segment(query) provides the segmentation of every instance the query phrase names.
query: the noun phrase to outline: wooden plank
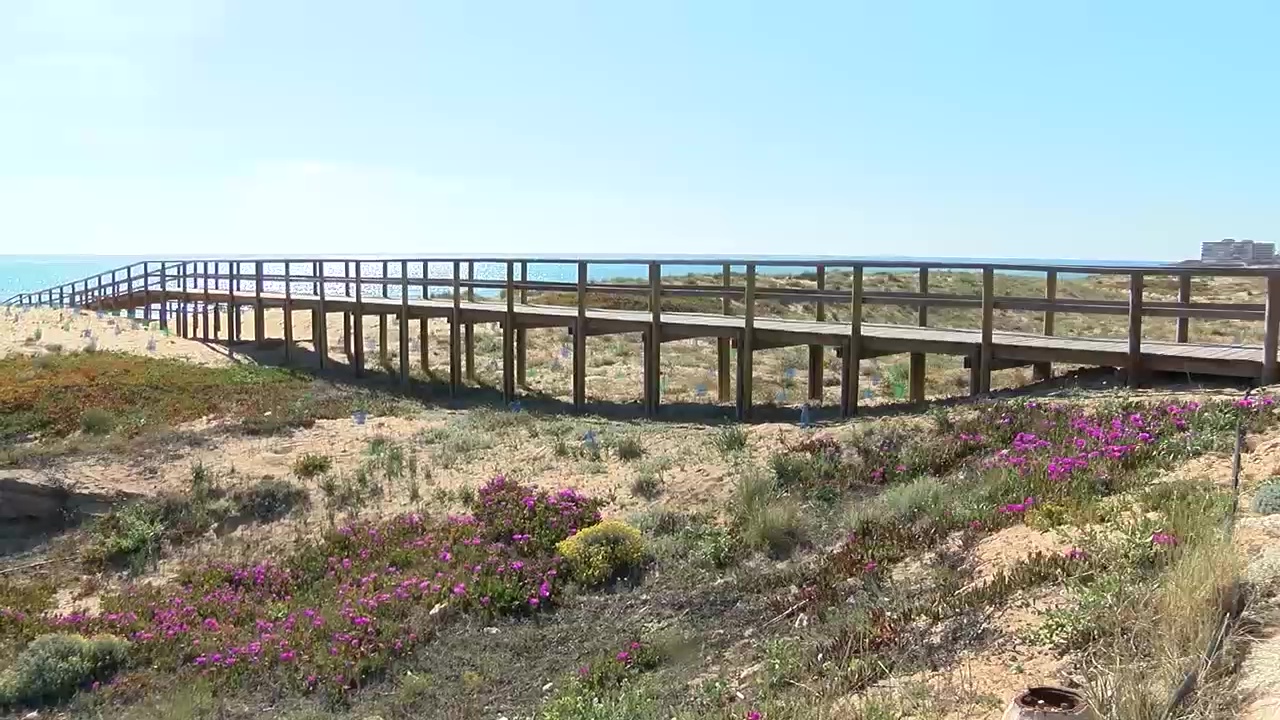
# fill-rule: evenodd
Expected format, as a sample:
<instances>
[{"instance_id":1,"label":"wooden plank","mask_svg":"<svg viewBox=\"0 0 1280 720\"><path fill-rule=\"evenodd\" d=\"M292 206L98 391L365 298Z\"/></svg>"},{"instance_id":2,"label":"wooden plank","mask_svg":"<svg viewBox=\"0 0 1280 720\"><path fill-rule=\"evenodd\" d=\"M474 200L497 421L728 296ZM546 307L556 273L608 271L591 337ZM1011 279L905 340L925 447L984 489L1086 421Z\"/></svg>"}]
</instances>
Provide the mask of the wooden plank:
<instances>
[{"instance_id":1,"label":"wooden plank","mask_svg":"<svg viewBox=\"0 0 1280 720\"><path fill-rule=\"evenodd\" d=\"M202 340L207 343L210 339L210 332L209 323L210 319L209 312L210 301L208 281L209 269L207 260L202 263L201 285L203 296L203 301L201 305L201 332ZM131 268L127 270L128 281L132 288L132 275ZM216 340L216 332L214 337Z\"/></svg>"},{"instance_id":2,"label":"wooden plank","mask_svg":"<svg viewBox=\"0 0 1280 720\"><path fill-rule=\"evenodd\" d=\"M516 347L516 386L521 387L527 387L527 354L528 346L526 329L522 326L517 326L515 339ZM528 280L528 261L520 261L520 278L522 282ZM527 289L521 288L519 292L519 304L524 305L528 303Z\"/></svg>"},{"instance_id":3,"label":"wooden plank","mask_svg":"<svg viewBox=\"0 0 1280 720\"><path fill-rule=\"evenodd\" d=\"M646 415L653 417L658 413L661 402L661 352L662 338L661 303L661 264L652 261L649 265L649 308L651 320L648 332L648 348L649 370L647 375L649 404Z\"/></svg>"},{"instance_id":4,"label":"wooden plank","mask_svg":"<svg viewBox=\"0 0 1280 720\"><path fill-rule=\"evenodd\" d=\"M818 344L808 346L808 400L821 404L823 397L823 377L824 347ZM825 266L820 264L815 267L816 285L818 291L825 291ZM820 300L815 303L815 320L819 322L825 322L825 302Z\"/></svg>"},{"instance_id":5,"label":"wooden plank","mask_svg":"<svg viewBox=\"0 0 1280 720\"><path fill-rule=\"evenodd\" d=\"M749 421L753 414L753 372L756 266L752 263L747 263L746 268L743 327L738 343L737 356L738 361L737 376L738 395L737 400L737 412L739 421Z\"/></svg>"},{"instance_id":6,"label":"wooden plank","mask_svg":"<svg viewBox=\"0 0 1280 720\"><path fill-rule=\"evenodd\" d=\"M420 361L420 367L425 377L429 372L429 318L424 313L419 319ZM428 261L422 261L421 269L422 275L422 300L430 299L429 266Z\"/></svg>"},{"instance_id":7,"label":"wooden plank","mask_svg":"<svg viewBox=\"0 0 1280 720\"><path fill-rule=\"evenodd\" d=\"M450 391L452 396L456 396L461 384L461 332L460 328L461 316L461 295L460 274L461 266L460 262L455 260L452 264L452 312L450 316Z\"/></svg>"},{"instance_id":8,"label":"wooden plank","mask_svg":"<svg viewBox=\"0 0 1280 720\"><path fill-rule=\"evenodd\" d=\"M254 288L255 292L254 315L254 337L256 346L260 348L264 345L265 337L264 327L265 317L262 295L263 275L263 261L255 261L255 281Z\"/></svg>"},{"instance_id":9,"label":"wooden plank","mask_svg":"<svg viewBox=\"0 0 1280 720\"><path fill-rule=\"evenodd\" d=\"M994 287L994 269L988 266L982 269L982 315L979 380L979 389L981 393L990 393L991 373L993 319L995 302Z\"/></svg>"},{"instance_id":10,"label":"wooden plank","mask_svg":"<svg viewBox=\"0 0 1280 720\"><path fill-rule=\"evenodd\" d=\"M1046 301L1051 303L1056 302L1058 276L1056 271L1051 270L1046 272L1045 296ZM1033 379L1039 381L1049 380L1052 376L1052 363L1047 362L1033 364ZM1043 335L1052 337L1055 333L1055 310L1051 308L1043 311Z\"/></svg>"},{"instance_id":11,"label":"wooden plank","mask_svg":"<svg viewBox=\"0 0 1280 720\"><path fill-rule=\"evenodd\" d=\"M401 308L398 316L399 368L399 378L402 386L407 386L409 382L409 306L408 261L401 261L401 287L400 294Z\"/></svg>"},{"instance_id":12,"label":"wooden plank","mask_svg":"<svg viewBox=\"0 0 1280 720\"><path fill-rule=\"evenodd\" d=\"M1264 324L1264 340L1262 358L1262 372L1261 376L1263 384L1273 384L1278 380L1277 373L1277 346L1280 341L1280 274L1274 274L1267 275L1266 286L1266 316Z\"/></svg>"},{"instance_id":13,"label":"wooden plank","mask_svg":"<svg viewBox=\"0 0 1280 720\"><path fill-rule=\"evenodd\" d=\"M316 280L318 303L314 316L317 321L315 328L315 350L318 361L318 366L322 371L328 366L327 313L326 308L325 265L324 261L318 261L313 264Z\"/></svg>"},{"instance_id":14,"label":"wooden plank","mask_svg":"<svg viewBox=\"0 0 1280 720\"><path fill-rule=\"evenodd\" d=\"M507 289L505 294L506 306L506 314L502 325L503 339L503 396L505 401L509 403L514 402L516 395L515 347L515 327L517 319L515 308L516 296L514 286L514 264L511 260L506 265L506 273Z\"/></svg>"},{"instance_id":15,"label":"wooden plank","mask_svg":"<svg viewBox=\"0 0 1280 720\"><path fill-rule=\"evenodd\" d=\"M149 267L149 262L144 261L142 264L143 314L144 322L149 324L152 316L151 303L151 281ZM78 306L83 302L81 298L73 305ZM74 283L73 285L73 294L74 292Z\"/></svg>"},{"instance_id":16,"label":"wooden plank","mask_svg":"<svg viewBox=\"0 0 1280 720\"><path fill-rule=\"evenodd\" d=\"M856 414L858 401L860 362L862 355L863 266L857 264L852 271L852 287L850 295L850 316L847 339L842 358L841 412L843 417L850 417Z\"/></svg>"},{"instance_id":17,"label":"wooden plank","mask_svg":"<svg viewBox=\"0 0 1280 720\"><path fill-rule=\"evenodd\" d=\"M162 331L168 331L168 303L167 286L166 263L161 262L159 269L160 303L159 311L160 325Z\"/></svg>"},{"instance_id":18,"label":"wooden plank","mask_svg":"<svg viewBox=\"0 0 1280 720\"><path fill-rule=\"evenodd\" d=\"M465 338L466 377L469 382L475 382L475 356L474 333L474 323L466 322L464 326ZM474 261L467 261L467 276L469 281L475 281L474 268ZM475 300L475 286L469 286L466 293L468 302L472 304Z\"/></svg>"},{"instance_id":19,"label":"wooden plank","mask_svg":"<svg viewBox=\"0 0 1280 720\"><path fill-rule=\"evenodd\" d=\"M1183 274L1179 276L1179 295L1178 300L1179 304L1185 307L1191 305L1192 281L1192 277L1188 274ZM1180 343L1187 343L1189 339L1189 318L1185 317L1181 317L1177 319L1175 338L1175 342Z\"/></svg>"},{"instance_id":20,"label":"wooden plank","mask_svg":"<svg viewBox=\"0 0 1280 720\"><path fill-rule=\"evenodd\" d=\"M588 291L587 286L588 268L587 263L581 261L577 264L576 321L573 331L573 339L574 343L572 376L573 390L573 404L576 411L585 410L586 376L586 352Z\"/></svg>"},{"instance_id":21,"label":"wooden plank","mask_svg":"<svg viewBox=\"0 0 1280 720\"><path fill-rule=\"evenodd\" d=\"M363 320L364 314L364 302L362 282L363 266L363 261L353 261L354 270L353 295L354 310L352 314L352 338L353 366L354 376L358 378L363 376L365 368Z\"/></svg>"},{"instance_id":22,"label":"wooden plank","mask_svg":"<svg viewBox=\"0 0 1280 720\"><path fill-rule=\"evenodd\" d=\"M1137 388L1141 380L1142 372L1141 364L1142 324L1143 277L1140 272L1130 273L1129 298L1128 357L1126 366L1127 384L1128 388Z\"/></svg>"},{"instance_id":23,"label":"wooden plank","mask_svg":"<svg viewBox=\"0 0 1280 720\"><path fill-rule=\"evenodd\" d=\"M922 353L911 353L909 361L909 398L911 403L922 403L925 399L926 375L926 355ZM929 268L919 268L919 292L926 297L929 293ZM926 327L928 323L928 304L921 304L917 311L917 326Z\"/></svg>"},{"instance_id":24,"label":"wooden plank","mask_svg":"<svg viewBox=\"0 0 1280 720\"><path fill-rule=\"evenodd\" d=\"M290 274L290 264L287 260L284 264L284 300L282 308L283 317L284 357L286 364L291 361L294 341L293 332L292 293Z\"/></svg>"},{"instance_id":25,"label":"wooden plank","mask_svg":"<svg viewBox=\"0 0 1280 720\"><path fill-rule=\"evenodd\" d=\"M731 386L731 367L730 350L731 340L727 337L718 337L716 342L717 358L717 376L719 401L723 403L730 401L732 395ZM731 277L731 265L725 263L722 267L722 286L726 289L730 287ZM725 295L722 299L722 312L724 316L732 316L731 299Z\"/></svg>"}]
</instances>

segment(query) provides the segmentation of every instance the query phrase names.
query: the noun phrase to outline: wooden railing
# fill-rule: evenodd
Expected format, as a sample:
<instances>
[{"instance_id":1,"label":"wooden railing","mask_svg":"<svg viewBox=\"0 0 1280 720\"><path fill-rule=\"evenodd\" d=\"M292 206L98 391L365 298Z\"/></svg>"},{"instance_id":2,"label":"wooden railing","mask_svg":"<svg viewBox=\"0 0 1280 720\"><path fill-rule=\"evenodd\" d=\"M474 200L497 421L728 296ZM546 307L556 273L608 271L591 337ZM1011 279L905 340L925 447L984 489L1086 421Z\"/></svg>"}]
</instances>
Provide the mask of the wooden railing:
<instances>
[{"instance_id":1,"label":"wooden railing","mask_svg":"<svg viewBox=\"0 0 1280 720\"><path fill-rule=\"evenodd\" d=\"M737 340L742 354L750 355L761 299L813 304L815 320L825 320L830 306L848 306L848 351L855 361L852 378L846 369L845 385L855 385L864 305L893 305L917 308L916 325L928 326L930 308L969 308L981 311L977 392L989 392L994 310L1043 312L1042 334L1054 336L1056 313L1127 315L1129 383L1138 382L1145 318L1176 318L1175 343L1188 343L1191 319L1255 321L1264 323L1261 379L1268 383L1277 380L1276 350L1280 320L1280 268L1207 267L1174 265L1118 266L1082 266L987 262L946 262L891 260L677 258L664 260L615 258L592 260L552 257L438 258L277 258L142 261L70 283L12 297L7 303L20 305L87 306L118 296L142 293L144 318L156 317L166 329L172 315L188 323L193 313L203 313L207 329L209 306L252 306L258 314L257 333L261 333L262 292L356 301L370 297L412 299L450 296L455 304L493 296L505 299L509 314L533 292L573 293L581 328L593 294L630 295L646 298L655 337L661 337L663 298L704 298L721 301L718 311L729 315L738 302L744 328ZM1193 302L1191 279L1196 276L1266 278L1264 303ZM1058 298L1059 275L1127 275L1128 300ZM940 294L929 290L930 270L974 271L982 277L977 294ZM1043 274L1045 291L1042 297L997 296L994 279L1000 272ZM908 269L919 277L916 291L863 291L866 271ZM759 287L758 274L780 268L801 268L812 275L813 288ZM590 266L645 266L648 282L588 281ZM709 265L720 269L720 283L704 285L663 277L663 269ZM1144 284L1149 276L1178 278L1178 300L1145 301ZM576 280L531 280L530 267L554 265L576 268ZM720 397L728 398L728 338L719 338ZM911 398L923 397L923 353L912 354ZM821 389L821 347L811 348L810 387ZM825 281L830 270L847 270L851 287L831 290ZM229 292L226 303L192 303L191 293ZM585 333L575 333L575 371L585 354ZM475 278L477 266L499 268L498 278ZM460 332L472 333L470 326L449 331L456 347ZM1035 365L1037 377L1048 374L1047 362ZM657 389L646 388L649 402L656 403ZM657 370L646 367L646 375L656 379ZM656 351L645 362L656 362Z\"/></svg>"}]
</instances>

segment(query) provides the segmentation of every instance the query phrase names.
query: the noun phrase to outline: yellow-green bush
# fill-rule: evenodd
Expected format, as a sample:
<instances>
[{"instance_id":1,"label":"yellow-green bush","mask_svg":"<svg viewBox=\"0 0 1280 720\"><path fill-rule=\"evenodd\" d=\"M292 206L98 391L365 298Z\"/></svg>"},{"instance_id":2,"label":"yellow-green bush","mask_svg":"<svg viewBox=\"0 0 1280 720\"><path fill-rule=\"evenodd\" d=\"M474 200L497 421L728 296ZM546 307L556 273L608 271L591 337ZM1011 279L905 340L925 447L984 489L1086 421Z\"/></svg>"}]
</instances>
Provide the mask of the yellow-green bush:
<instances>
[{"instance_id":1,"label":"yellow-green bush","mask_svg":"<svg viewBox=\"0 0 1280 720\"><path fill-rule=\"evenodd\" d=\"M78 688L96 680L106 680L127 661L129 645L122 639L111 636L85 637L73 634L48 634L36 638L24 649L11 666L0 673L0 706L18 704L36 704L59 701L71 696Z\"/></svg>"},{"instance_id":2,"label":"yellow-green bush","mask_svg":"<svg viewBox=\"0 0 1280 720\"><path fill-rule=\"evenodd\" d=\"M640 531L624 522L613 520L607 520L582 530L557 544L557 552L565 558L573 578L586 586L597 586L624 575L640 567L648 557L649 553Z\"/></svg>"}]
</instances>

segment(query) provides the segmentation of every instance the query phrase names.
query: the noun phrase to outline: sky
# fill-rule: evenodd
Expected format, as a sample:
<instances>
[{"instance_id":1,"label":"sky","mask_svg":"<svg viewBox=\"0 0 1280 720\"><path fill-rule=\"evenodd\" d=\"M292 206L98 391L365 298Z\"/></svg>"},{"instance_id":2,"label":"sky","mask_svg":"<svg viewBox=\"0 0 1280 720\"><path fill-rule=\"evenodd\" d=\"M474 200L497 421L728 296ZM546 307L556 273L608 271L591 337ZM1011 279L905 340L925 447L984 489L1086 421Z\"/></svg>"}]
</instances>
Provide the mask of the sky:
<instances>
[{"instance_id":1,"label":"sky","mask_svg":"<svg viewBox=\"0 0 1280 720\"><path fill-rule=\"evenodd\" d=\"M1280 240L1280 43L1274 42L1280 4L1217 2L748 2L741 0L441 3L413 0L0 0L0 253L175 254L179 253L796 254L1174 260L1197 255L1199 242L1223 237Z\"/></svg>"}]
</instances>

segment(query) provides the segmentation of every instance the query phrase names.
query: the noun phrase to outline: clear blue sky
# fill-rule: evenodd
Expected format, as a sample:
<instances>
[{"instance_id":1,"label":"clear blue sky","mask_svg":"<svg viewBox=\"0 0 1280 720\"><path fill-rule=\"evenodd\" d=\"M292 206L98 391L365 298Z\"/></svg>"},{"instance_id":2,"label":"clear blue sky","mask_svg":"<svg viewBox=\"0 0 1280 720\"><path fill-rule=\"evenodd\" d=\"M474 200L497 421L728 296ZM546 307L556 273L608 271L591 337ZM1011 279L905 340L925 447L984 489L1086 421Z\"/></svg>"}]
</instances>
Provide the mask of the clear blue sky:
<instances>
[{"instance_id":1,"label":"clear blue sky","mask_svg":"<svg viewBox=\"0 0 1280 720\"><path fill-rule=\"evenodd\" d=\"M1193 254L1201 240L1228 237L1280 240L1280 5L1273 3L1109 2L621 2L434 2L404 0L0 0L0 253L326 252L572 252L908 254L940 256L1177 259Z\"/></svg>"}]
</instances>

